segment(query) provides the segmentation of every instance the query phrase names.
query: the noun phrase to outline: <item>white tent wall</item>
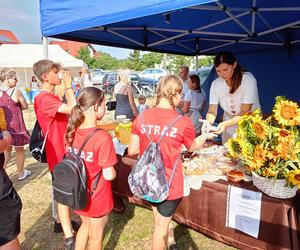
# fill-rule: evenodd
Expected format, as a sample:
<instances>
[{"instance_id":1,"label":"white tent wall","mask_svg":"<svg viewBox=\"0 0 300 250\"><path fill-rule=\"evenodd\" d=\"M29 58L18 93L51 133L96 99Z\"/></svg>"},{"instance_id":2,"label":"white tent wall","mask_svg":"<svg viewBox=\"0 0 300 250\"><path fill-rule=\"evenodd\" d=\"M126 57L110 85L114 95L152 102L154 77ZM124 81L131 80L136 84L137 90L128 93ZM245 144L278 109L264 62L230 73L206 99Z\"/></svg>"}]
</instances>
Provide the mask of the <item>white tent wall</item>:
<instances>
[{"instance_id":1,"label":"white tent wall","mask_svg":"<svg viewBox=\"0 0 300 250\"><path fill-rule=\"evenodd\" d=\"M43 51L43 44L5 44L0 46L0 68L12 68L16 70L19 82L18 84L19 88L23 88L27 87L28 83L31 79L34 74L32 68L34 63L44 58ZM72 56L65 51L58 45L48 45L48 58L53 61L61 64L63 68L69 69L74 77L79 77L79 73L82 69L82 67L86 67L86 65L83 61Z\"/></svg>"}]
</instances>

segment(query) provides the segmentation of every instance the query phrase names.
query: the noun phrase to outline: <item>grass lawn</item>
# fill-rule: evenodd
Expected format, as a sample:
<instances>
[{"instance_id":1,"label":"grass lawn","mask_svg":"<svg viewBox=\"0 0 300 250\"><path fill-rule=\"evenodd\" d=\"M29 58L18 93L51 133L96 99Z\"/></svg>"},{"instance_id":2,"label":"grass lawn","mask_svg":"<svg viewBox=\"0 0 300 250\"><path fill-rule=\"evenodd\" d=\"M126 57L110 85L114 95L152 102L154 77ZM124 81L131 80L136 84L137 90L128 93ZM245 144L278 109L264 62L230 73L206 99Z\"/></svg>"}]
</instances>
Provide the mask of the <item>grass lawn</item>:
<instances>
[{"instance_id":1,"label":"grass lawn","mask_svg":"<svg viewBox=\"0 0 300 250\"><path fill-rule=\"evenodd\" d=\"M23 202L23 207L21 219L21 233L19 237L21 244L21 248L25 250L30 249L63 249L63 234L53 234L53 221L51 217L51 180L47 165L37 163L31 156L26 147L26 158L25 163L26 169L32 170L32 175L24 181L17 181L16 167L14 163L15 161L15 154L13 153L11 161L8 168L8 173ZM111 214L105 230L104 249L151 249L151 239L153 227L152 211L132 204L128 204L126 210L123 214ZM199 233L176 224L175 233L178 245L182 249L234 249L228 246L211 239ZM24 117L29 131L32 130L35 120L35 115L31 104L29 109L24 111ZM107 112L104 122L110 121L113 116L113 112Z\"/></svg>"}]
</instances>

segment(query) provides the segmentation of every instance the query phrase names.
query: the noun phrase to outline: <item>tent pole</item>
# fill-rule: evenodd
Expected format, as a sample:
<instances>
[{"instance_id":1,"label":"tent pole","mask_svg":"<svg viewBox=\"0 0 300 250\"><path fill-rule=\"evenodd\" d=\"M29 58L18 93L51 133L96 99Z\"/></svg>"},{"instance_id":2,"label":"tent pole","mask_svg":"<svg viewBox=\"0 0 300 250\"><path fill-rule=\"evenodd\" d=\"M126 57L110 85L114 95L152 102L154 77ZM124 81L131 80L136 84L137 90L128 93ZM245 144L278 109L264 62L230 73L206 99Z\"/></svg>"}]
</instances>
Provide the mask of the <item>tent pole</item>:
<instances>
[{"instance_id":1,"label":"tent pole","mask_svg":"<svg viewBox=\"0 0 300 250\"><path fill-rule=\"evenodd\" d=\"M199 66L198 62L199 63L198 59L199 61L198 55L197 53L196 58L196 73L198 76L198 64Z\"/></svg>"},{"instance_id":2,"label":"tent pole","mask_svg":"<svg viewBox=\"0 0 300 250\"><path fill-rule=\"evenodd\" d=\"M43 55L44 59L48 59L48 38L47 37L43 37Z\"/></svg>"},{"instance_id":3,"label":"tent pole","mask_svg":"<svg viewBox=\"0 0 300 250\"><path fill-rule=\"evenodd\" d=\"M27 70L25 66L25 75L26 87L28 87L28 79Z\"/></svg>"}]
</instances>

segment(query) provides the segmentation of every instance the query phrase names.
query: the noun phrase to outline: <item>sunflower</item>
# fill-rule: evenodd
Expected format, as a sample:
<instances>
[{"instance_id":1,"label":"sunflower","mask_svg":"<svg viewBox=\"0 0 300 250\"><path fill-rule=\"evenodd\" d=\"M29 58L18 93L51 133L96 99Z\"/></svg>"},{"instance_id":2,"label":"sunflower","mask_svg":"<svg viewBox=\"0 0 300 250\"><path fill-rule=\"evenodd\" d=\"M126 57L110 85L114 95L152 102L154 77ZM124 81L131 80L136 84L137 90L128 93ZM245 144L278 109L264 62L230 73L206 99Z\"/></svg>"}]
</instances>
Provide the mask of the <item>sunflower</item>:
<instances>
[{"instance_id":1,"label":"sunflower","mask_svg":"<svg viewBox=\"0 0 300 250\"><path fill-rule=\"evenodd\" d=\"M276 162L281 156L279 152L275 149L276 150L268 150L267 153L267 158L274 162Z\"/></svg>"},{"instance_id":2,"label":"sunflower","mask_svg":"<svg viewBox=\"0 0 300 250\"><path fill-rule=\"evenodd\" d=\"M228 151L230 156L234 158L237 158L239 153L240 153L240 149L241 150L239 145L234 138L231 138L227 141L228 145Z\"/></svg>"},{"instance_id":3,"label":"sunflower","mask_svg":"<svg viewBox=\"0 0 300 250\"><path fill-rule=\"evenodd\" d=\"M278 142L281 143L289 142L289 141L293 140L294 136L293 132L285 129L279 129L278 131L273 134L278 138Z\"/></svg>"},{"instance_id":4,"label":"sunflower","mask_svg":"<svg viewBox=\"0 0 300 250\"><path fill-rule=\"evenodd\" d=\"M291 152L291 143L289 142L282 142L277 145L276 150L279 154L281 158L283 158L285 160L289 160L289 159Z\"/></svg>"},{"instance_id":5,"label":"sunflower","mask_svg":"<svg viewBox=\"0 0 300 250\"><path fill-rule=\"evenodd\" d=\"M267 155L266 151L263 146L263 145L259 144L261 145L256 145L254 148L254 152L251 167L258 168L262 167L264 164L266 160Z\"/></svg>"},{"instance_id":6,"label":"sunflower","mask_svg":"<svg viewBox=\"0 0 300 250\"><path fill-rule=\"evenodd\" d=\"M261 140L265 140L267 135L267 128L266 124L263 121L259 120L261 121L256 121L252 123L252 127L257 137Z\"/></svg>"},{"instance_id":7,"label":"sunflower","mask_svg":"<svg viewBox=\"0 0 300 250\"><path fill-rule=\"evenodd\" d=\"M290 101L282 99L278 99L278 100L275 105L273 110L274 114L274 118L278 121L279 124L287 126L295 126L300 124L300 110L297 103Z\"/></svg>"},{"instance_id":8,"label":"sunflower","mask_svg":"<svg viewBox=\"0 0 300 250\"><path fill-rule=\"evenodd\" d=\"M299 189L300 187L300 171L299 169L297 170L293 170L289 172L287 178L288 176L288 182L295 186L297 185Z\"/></svg>"}]
</instances>

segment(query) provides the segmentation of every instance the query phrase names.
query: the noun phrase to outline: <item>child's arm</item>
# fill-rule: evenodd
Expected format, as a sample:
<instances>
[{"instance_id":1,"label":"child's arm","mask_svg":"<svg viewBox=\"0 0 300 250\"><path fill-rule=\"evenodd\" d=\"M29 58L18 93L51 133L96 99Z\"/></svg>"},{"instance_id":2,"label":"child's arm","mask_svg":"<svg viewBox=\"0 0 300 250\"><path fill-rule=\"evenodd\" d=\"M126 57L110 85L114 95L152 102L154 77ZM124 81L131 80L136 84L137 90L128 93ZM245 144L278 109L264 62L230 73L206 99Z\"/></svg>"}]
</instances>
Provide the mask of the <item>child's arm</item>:
<instances>
[{"instance_id":1,"label":"child's arm","mask_svg":"<svg viewBox=\"0 0 300 250\"><path fill-rule=\"evenodd\" d=\"M65 84L66 89L65 90L65 95L67 103L60 106L58 110L59 113L70 114L72 109L76 104L76 100L72 87L72 78L70 72L66 72L66 70L63 74L63 81Z\"/></svg>"},{"instance_id":2,"label":"child's arm","mask_svg":"<svg viewBox=\"0 0 300 250\"><path fill-rule=\"evenodd\" d=\"M116 172L114 168L115 167L110 167L103 169L103 175L104 179L110 181L114 180L116 176Z\"/></svg>"},{"instance_id":3,"label":"child's arm","mask_svg":"<svg viewBox=\"0 0 300 250\"><path fill-rule=\"evenodd\" d=\"M16 92L16 97L18 101L20 104L21 109L23 110L28 109L28 105L23 95L19 89L17 89Z\"/></svg>"},{"instance_id":4,"label":"child's arm","mask_svg":"<svg viewBox=\"0 0 300 250\"><path fill-rule=\"evenodd\" d=\"M203 146L206 141L206 140L210 140L217 136L217 135L210 133L206 134L203 134L195 138L193 142L189 148L188 147L188 151L192 152L193 151L197 150L203 147Z\"/></svg>"},{"instance_id":5,"label":"child's arm","mask_svg":"<svg viewBox=\"0 0 300 250\"><path fill-rule=\"evenodd\" d=\"M128 155L130 156L139 154L140 150L140 140L139 136L135 134L131 134L130 141L128 148Z\"/></svg>"}]
</instances>

